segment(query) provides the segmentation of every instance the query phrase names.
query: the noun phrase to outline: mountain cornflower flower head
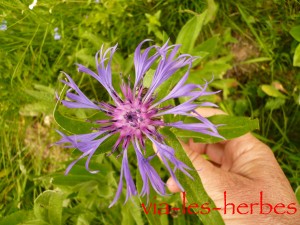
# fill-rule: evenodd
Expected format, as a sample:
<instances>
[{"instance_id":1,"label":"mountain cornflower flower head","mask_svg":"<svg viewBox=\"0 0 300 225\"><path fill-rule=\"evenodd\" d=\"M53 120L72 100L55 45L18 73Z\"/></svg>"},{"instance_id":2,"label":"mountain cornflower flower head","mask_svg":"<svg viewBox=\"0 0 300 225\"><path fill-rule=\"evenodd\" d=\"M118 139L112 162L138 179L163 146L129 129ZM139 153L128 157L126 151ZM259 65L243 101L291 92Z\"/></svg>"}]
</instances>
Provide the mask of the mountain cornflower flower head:
<instances>
[{"instance_id":1,"label":"mountain cornflower flower head","mask_svg":"<svg viewBox=\"0 0 300 225\"><path fill-rule=\"evenodd\" d=\"M152 166L151 161L155 156L159 155L162 162L183 192L184 189L174 174L178 170L192 178L188 171L190 168L175 157L175 149L167 145L164 136L158 132L161 127L172 127L201 133L222 138L217 130L217 125L212 124L209 120L196 113L195 109L200 106L216 106L208 102L196 103L195 100L202 96L210 95L217 93L207 91L207 81L204 85L186 84L192 63L197 58L187 54L178 54L180 45L169 45L167 41L162 47L154 45L149 47L142 51L142 46L150 40L144 40L137 47L134 54L135 80L132 84L123 82L120 87L122 93L117 93L112 83L111 65L113 56L117 48L117 45L106 50L102 47L95 56L97 71L95 72L78 63L78 70L95 78L109 94L113 102L95 102L86 97L69 75L65 74L67 80L61 80L70 88L66 94L67 100L61 100L62 104L69 108L87 108L103 112L110 119L93 121L100 125L90 133L68 136L58 131L62 137L56 144L65 144L65 148L76 148L81 151L82 155L67 167L65 174L68 174L72 167L80 160L87 157L85 165L86 169L93 174L99 171L90 171L89 164L93 155L105 140L114 135L119 136L108 155L118 152L118 156L122 156L122 161L119 184L114 198L109 207L115 204L121 195L124 181L127 187L125 203L132 196L137 195L138 193L129 168L128 155L128 146L132 144L136 157L139 171L143 184L139 196L149 196L151 183L154 190L161 195L166 195L165 184ZM184 68L184 74L170 92L160 99L156 99L155 91L176 72ZM169 114L180 115L197 118L199 122L186 124L181 121L171 122L164 122L163 117ZM151 84L146 88L143 83L146 72L155 65L156 66ZM161 106L164 102L185 96L188 100L178 105ZM148 139L157 150L147 156L145 143Z\"/></svg>"}]
</instances>

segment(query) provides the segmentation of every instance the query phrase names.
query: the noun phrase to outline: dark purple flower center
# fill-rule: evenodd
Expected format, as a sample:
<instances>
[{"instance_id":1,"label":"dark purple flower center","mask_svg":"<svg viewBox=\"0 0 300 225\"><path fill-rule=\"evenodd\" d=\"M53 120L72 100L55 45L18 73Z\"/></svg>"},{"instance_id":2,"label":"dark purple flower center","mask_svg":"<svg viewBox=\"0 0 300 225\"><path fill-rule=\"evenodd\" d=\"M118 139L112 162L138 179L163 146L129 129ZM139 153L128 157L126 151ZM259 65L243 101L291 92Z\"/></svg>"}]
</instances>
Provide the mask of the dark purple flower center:
<instances>
[{"instance_id":1,"label":"dark purple flower center","mask_svg":"<svg viewBox=\"0 0 300 225\"><path fill-rule=\"evenodd\" d=\"M127 121L127 122L136 124L140 121L139 116L141 115L139 115L135 112L129 112L127 113L126 113L124 117Z\"/></svg>"},{"instance_id":2,"label":"dark purple flower center","mask_svg":"<svg viewBox=\"0 0 300 225\"><path fill-rule=\"evenodd\" d=\"M132 136L140 135L150 129L150 131L155 123L152 118L157 110L149 109L149 104L144 104L137 99L133 99L131 100L127 100L121 104L117 106L112 115L114 121L114 127L120 130L121 135Z\"/></svg>"},{"instance_id":3,"label":"dark purple flower center","mask_svg":"<svg viewBox=\"0 0 300 225\"><path fill-rule=\"evenodd\" d=\"M151 97L147 100L143 100L142 93L145 88L142 87L136 91L132 91L128 85L123 85L122 90L124 98L123 100L119 97L116 105L112 105L107 103L101 102L100 104L108 116L112 117L110 120L98 121L99 124L103 124L112 123L107 126L101 126L99 129L100 131L117 132L120 134L119 138L112 151L112 153L123 140L123 149L127 148L128 144L136 139L138 139L144 148L144 140L146 135L151 135L157 138L157 140L162 140L162 136L157 132L157 127L164 124L162 120L157 116L157 112L161 110L152 106L155 97Z\"/></svg>"}]
</instances>

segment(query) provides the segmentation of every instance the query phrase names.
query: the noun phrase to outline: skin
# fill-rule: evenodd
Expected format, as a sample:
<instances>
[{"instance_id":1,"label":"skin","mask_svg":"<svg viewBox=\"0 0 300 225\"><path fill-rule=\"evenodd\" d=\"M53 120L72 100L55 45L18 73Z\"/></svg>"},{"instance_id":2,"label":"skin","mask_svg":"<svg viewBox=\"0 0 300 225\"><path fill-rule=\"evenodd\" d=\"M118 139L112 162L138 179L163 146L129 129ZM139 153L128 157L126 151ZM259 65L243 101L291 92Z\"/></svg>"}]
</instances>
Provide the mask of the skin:
<instances>
[{"instance_id":1,"label":"skin","mask_svg":"<svg viewBox=\"0 0 300 225\"><path fill-rule=\"evenodd\" d=\"M187 143L181 143L199 175L208 194L213 200L217 207L224 208L224 190L227 194L227 202L234 203L236 208L240 203L246 203L249 207L241 208L241 212L249 212L246 214L232 213L232 206L228 206L226 216L223 209L219 211L227 225L268 225L272 224L277 225L300 225L300 208L290 184L278 163L271 149L249 133L232 140L225 141L215 144L194 143L192 139ZM274 207L279 203L283 203L285 207L278 207L277 212L285 214L276 214L273 207L272 212L266 215L260 214L260 208L257 204L252 206L253 213L250 215L250 203L259 203L261 190L263 193L263 203L269 203ZM225 113L217 109L198 109L197 111L202 115L206 117L218 114L223 114ZM180 191L174 180L170 178L167 183L169 190L174 193ZM296 208L296 213L289 215L287 212L293 213L295 211L287 208L290 203L296 203L292 206ZM209 160L203 159L203 153L208 156ZM263 211L268 213L268 207L264 207Z\"/></svg>"}]
</instances>

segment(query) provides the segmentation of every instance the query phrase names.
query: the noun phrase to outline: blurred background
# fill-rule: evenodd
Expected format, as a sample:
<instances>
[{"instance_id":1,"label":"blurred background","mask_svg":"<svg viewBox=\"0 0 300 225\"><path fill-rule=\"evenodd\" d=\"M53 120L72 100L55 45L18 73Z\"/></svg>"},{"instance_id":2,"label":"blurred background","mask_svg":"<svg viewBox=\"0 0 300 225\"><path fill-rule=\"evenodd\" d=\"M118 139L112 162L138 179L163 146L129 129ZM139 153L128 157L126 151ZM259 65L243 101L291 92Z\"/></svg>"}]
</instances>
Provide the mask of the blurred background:
<instances>
[{"instance_id":1,"label":"blurred background","mask_svg":"<svg viewBox=\"0 0 300 225\"><path fill-rule=\"evenodd\" d=\"M177 0L46 0L42 1L20 0L1 0L0 5L0 183L0 224L147 224L145 215L135 206L133 201L123 205L121 200L118 205L111 209L107 208L113 198L117 185L120 162L113 157L109 160L102 155L95 157L94 164L101 163L102 173L92 175L86 172L82 164L74 167L70 175L66 177L62 174L67 164L76 157L72 152L51 144L60 138L54 130L58 128L52 115L55 104L55 92L61 90L62 86L59 81L63 77L59 71L64 71L71 75L86 94L99 100L108 99L105 91L89 77L77 72L75 63L80 63L95 69L94 55L104 43L106 47L118 44L118 49L113 64L114 75L121 73L126 75L134 73L132 59L135 48L142 40L150 38L159 46L169 38L172 43L179 43L183 45L180 51L202 57L196 62L189 78L189 82L198 83L201 79L214 80L209 87L214 90L222 90L222 92L210 99L231 115L246 116L259 119L261 129L254 131L257 137L270 146L295 191L300 198L300 53L300 2L289 0L256 0L252 1L216 0L199 1ZM155 224L193 224L195 217L179 214L159 216ZM172 196L164 200L177 206L180 201L178 196ZM85 111L77 110L76 117L85 118ZM52 204L56 208L46 208Z\"/></svg>"}]
</instances>

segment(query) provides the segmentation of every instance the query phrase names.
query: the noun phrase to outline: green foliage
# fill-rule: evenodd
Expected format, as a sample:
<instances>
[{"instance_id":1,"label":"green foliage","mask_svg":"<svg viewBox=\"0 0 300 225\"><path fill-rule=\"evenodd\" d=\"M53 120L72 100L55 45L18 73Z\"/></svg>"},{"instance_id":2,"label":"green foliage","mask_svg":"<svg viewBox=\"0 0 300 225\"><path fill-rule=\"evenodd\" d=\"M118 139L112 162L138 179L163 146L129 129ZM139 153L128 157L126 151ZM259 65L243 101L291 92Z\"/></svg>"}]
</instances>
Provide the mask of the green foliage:
<instances>
[{"instance_id":1,"label":"green foliage","mask_svg":"<svg viewBox=\"0 0 300 225\"><path fill-rule=\"evenodd\" d=\"M205 20L207 13L207 11L204 11L202 14L198 15L195 16L191 19L183 26L178 35L175 43L182 44L181 50L182 52L191 53L194 46L197 38L201 30Z\"/></svg>"},{"instance_id":2,"label":"green foliage","mask_svg":"<svg viewBox=\"0 0 300 225\"><path fill-rule=\"evenodd\" d=\"M259 124L257 119L252 119L245 117L241 117L222 115L217 115L208 118L213 124L220 125L218 128L219 134L225 138L223 139L229 140L243 135L249 132L259 128ZM220 138L214 137L196 132L184 130L180 130L175 128L171 128L176 136L180 138L192 138L199 142L206 143L215 143L223 140ZM183 120L186 124L193 123L198 123L198 119L188 117Z\"/></svg>"},{"instance_id":3,"label":"green foliage","mask_svg":"<svg viewBox=\"0 0 300 225\"><path fill-rule=\"evenodd\" d=\"M300 46L299 44L295 50L293 61L293 66L295 66L299 67L300 65Z\"/></svg>"},{"instance_id":4,"label":"green foliage","mask_svg":"<svg viewBox=\"0 0 300 225\"><path fill-rule=\"evenodd\" d=\"M295 192L297 200L298 200L298 203L300 203L300 187L298 186Z\"/></svg>"},{"instance_id":5,"label":"green foliage","mask_svg":"<svg viewBox=\"0 0 300 225\"><path fill-rule=\"evenodd\" d=\"M269 96L277 98L281 98L285 99L287 97L284 95L277 89L274 86L270 85L261 85L261 87L262 91L266 93Z\"/></svg>"},{"instance_id":6,"label":"green foliage","mask_svg":"<svg viewBox=\"0 0 300 225\"><path fill-rule=\"evenodd\" d=\"M21 210L11 214L0 221L0 225L5 225L10 224L12 225L23 224L29 220L34 218L33 212L29 211L27 211Z\"/></svg>"},{"instance_id":7,"label":"green foliage","mask_svg":"<svg viewBox=\"0 0 300 225\"><path fill-rule=\"evenodd\" d=\"M290 31L290 33L294 39L298 42L300 42L300 26L298 25L293 27L292 27ZM300 65L300 47L299 47L300 45L298 45L295 50L293 61L293 66L295 66L299 67Z\"/></svg>"},{"instance_id":8,"label":"green foliage","mask_svg":"<svg viewBox=\"0 0 300 225\"><path fill-rule=\"evenodd\" d=\"M57 192L55 191L49 190L44 192L35 199L34 210L34 214L37 219L42 221L46 224L53 224L58 225L62 224L62 210L63 198L62 193Z\"/></svg>"}]
</instances>

